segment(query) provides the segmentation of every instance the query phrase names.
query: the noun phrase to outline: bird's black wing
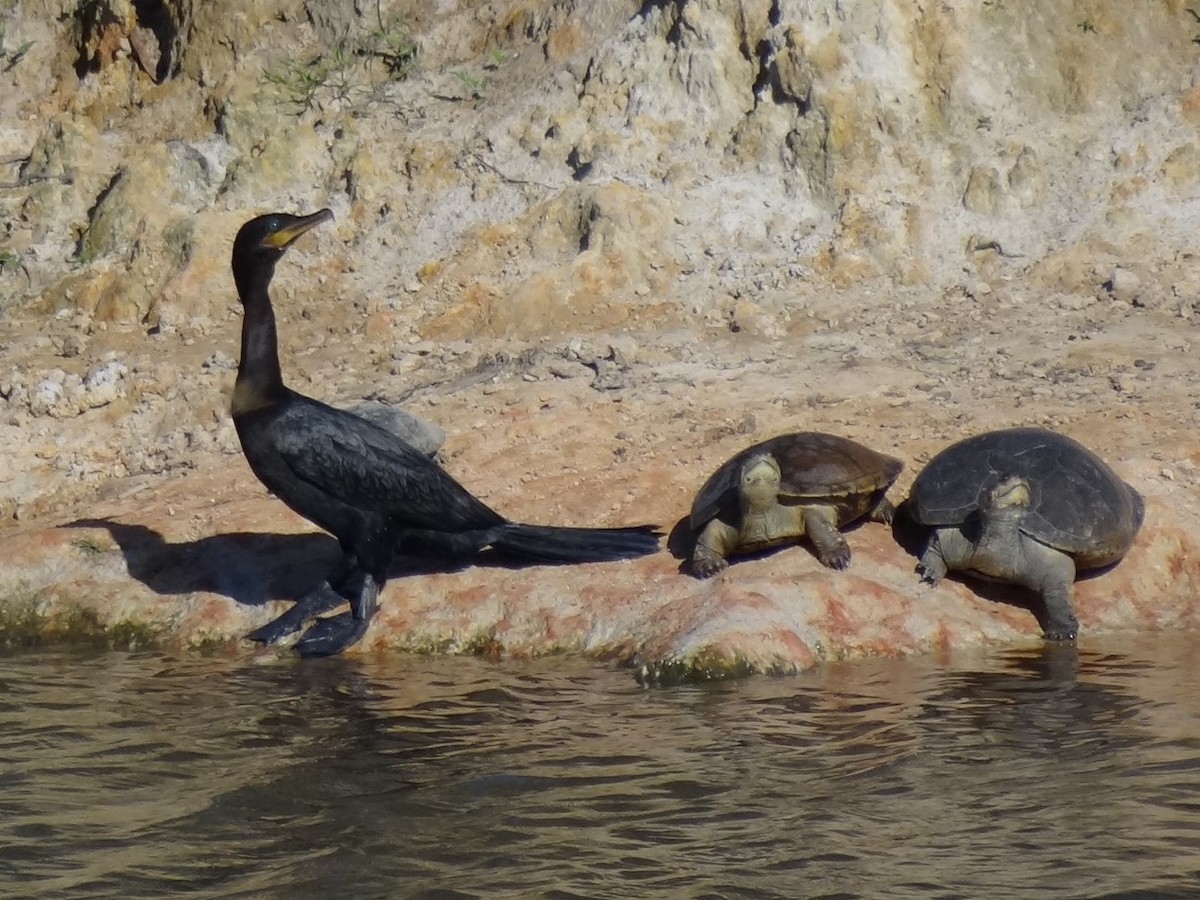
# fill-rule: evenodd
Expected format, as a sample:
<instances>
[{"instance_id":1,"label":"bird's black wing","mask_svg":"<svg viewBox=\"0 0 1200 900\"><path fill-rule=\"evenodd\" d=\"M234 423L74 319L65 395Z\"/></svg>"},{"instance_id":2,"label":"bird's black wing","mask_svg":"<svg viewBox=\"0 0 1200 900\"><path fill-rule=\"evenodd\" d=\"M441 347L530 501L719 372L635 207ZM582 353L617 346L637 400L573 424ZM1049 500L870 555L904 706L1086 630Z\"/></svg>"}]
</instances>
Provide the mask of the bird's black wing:
<instances>
[{"instance_id":1,"label":"bird's black wing","mask_svg":"<svg viewBox=\"0 0 1200 900\"><path fill-rule=\"evenodd\" d=\"M396 436L350 413L330 407L296 393L275 424L275 449L295 476L343 502L356 508L387 514L406 525L440 531L461 531L490 527L505 521L432 461Z\"/></svg>"}]
</instances>

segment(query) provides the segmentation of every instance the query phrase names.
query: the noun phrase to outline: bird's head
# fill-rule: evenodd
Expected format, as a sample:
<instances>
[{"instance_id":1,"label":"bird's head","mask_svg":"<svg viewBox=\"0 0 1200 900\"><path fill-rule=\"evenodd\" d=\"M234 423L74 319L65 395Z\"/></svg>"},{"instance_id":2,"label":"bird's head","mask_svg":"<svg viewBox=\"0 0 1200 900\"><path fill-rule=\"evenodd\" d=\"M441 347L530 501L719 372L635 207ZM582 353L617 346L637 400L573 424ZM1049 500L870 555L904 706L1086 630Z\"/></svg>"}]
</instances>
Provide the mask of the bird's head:
<instances>
[{"instance_id":1,"label":"bird's head","mask_svg":"<svg viewBox=\"0 0 1200 900\"><path fill-rule=\"evenodd\" d=\"M285 213L273 213L256 217L245 223L240 229L235 239L232 257L234 274L258 270L271 272L275 264L293 242L314 227L334 218L330 209L323 209L310 215L298 216Z\"/></svg>"}]
</instances>

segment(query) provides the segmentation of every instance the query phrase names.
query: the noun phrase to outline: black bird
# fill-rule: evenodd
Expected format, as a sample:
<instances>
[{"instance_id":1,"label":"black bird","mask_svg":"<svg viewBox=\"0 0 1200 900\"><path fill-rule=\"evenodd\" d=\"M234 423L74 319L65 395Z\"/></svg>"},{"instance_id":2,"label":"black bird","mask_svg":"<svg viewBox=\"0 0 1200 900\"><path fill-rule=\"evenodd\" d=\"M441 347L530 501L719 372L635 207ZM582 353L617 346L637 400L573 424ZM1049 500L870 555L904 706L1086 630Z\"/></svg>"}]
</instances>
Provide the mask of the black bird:
<instances>
[{"instance_id":1,"label":"black bird","mask_svg":"<svg viewBox=\"0 0 1200 900\"><path fill-rule=\"evenodd\" d=\"M271 644L302 628L309 620L349 600L350 611L315 622L297 645L302 656L334 655L362 638L373 615L396 548L413 545L458 559L488 548L524 562L573 563L615 560L645 555L658 550L659 531L651 525L622 528L568 528L512 523L483 504L438 465L397 436L360 417L292 391L283 382L278 353L276 326L268 289L278 260L296 239L313 227L333 218L328 209L304 217L279 213L257 217L242 226L233 244L232 271L244 312L240 362L230 409L248 464L262 483L291 509L336 537L344 557L319 586L298 600L293 608L247 637Z\"/></svg>"}]
</instances>

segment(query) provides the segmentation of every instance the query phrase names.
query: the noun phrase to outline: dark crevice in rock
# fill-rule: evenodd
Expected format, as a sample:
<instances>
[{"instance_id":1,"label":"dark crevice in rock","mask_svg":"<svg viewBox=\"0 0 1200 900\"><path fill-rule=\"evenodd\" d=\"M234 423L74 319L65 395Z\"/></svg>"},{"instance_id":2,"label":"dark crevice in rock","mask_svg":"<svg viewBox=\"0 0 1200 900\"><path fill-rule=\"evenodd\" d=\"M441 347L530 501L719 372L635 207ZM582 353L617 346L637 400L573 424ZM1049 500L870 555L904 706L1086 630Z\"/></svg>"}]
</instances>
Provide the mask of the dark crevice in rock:
<instances>
[{"instance_id":1,"label":"dark crevice in rock","mask_svg":"<svg viewBox=\"0 0 1200 900\"><path fill-rule=\"evenodd\" d=\"M652 12L665 9L668 7L677 5L677 0L646 0L642 4L635 17L636 18L646 19Z\"/></svg>"},{"instance_id":2,"label":"dark crevice in rock","mask_svg":"<svg viewBox=\"0 0 1200 900\"><path fill-rule=\"evenodd\" d=\"M178 50L182 35L174 16L163 0L133 0L138 26L130 35L130 41L141 65L156 82L161 83L174 75L178 68Z\"/></svg>"},{"instance_id":3,"label":"dark crevice in rock","mask_svg":"<svg viewBox=\"0 0 1200 900\"><path fill-rule=\"evenodd\" d=\"M799 96L793 91L786 89L780 77L777 58L779 47L777 43L778 28L782 20L782 13L778 0L774 0L768 13L769 28L767 34L758 44L755 49L758 66L758 71L753 87L753 94L756 104L765 99L769 90L771 101L777 105L789 104L794 105L801 116L806 115L811 107L810 95Z\"/></svg>"},{"instance_id":4,"label":"dark crevice in rock","mask_svg":"<svg viewBox=\"0 0 1200 900\"><path fill-rule=\"evenodd\" d=\"M566 163L572 170L572 176L575 181L583 181L590 175L594 167L594 162L590 160L584 160L580 153L579 148L573 148L568 155Z\"/></svg>"},{"instance_id":5,"label":"dark crevice in rock","mask_svg":"<svg viewBox=\"0 0 1200 900\"><path fill-rule=\"evenodd\" d=\"M76 75L81 79L99 70L104 62L104 55L108 50L105 39L106 34L115 34L123 32L123 24L119 17L115 15L106 0L88 0L79 7L77 14L78 39L75 66Z\"/></svg>"},{"instance_id":6,"label":"dark crevice in rock","mask_svg":"<svg viewBox=\"0 0 1200 900\"><path fill-rule=\"evenodd\" d=\"M768 88L772 88L772 93L778 93L774 89L772 67L775 51L774 43L769 36L759 41L754 51L758 61L758 71L752 87L752 92L756 105L764 95Z\"/></svg>"}]
</instances>

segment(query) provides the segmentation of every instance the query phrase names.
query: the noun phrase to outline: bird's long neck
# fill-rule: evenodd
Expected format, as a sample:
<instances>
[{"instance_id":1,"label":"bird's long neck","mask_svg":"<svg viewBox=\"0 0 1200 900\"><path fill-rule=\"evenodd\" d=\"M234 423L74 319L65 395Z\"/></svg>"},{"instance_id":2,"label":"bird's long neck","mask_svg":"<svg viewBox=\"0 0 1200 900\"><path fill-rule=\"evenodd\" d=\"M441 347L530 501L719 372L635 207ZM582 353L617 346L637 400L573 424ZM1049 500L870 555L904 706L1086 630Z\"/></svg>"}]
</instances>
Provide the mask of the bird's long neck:
<instances>
[{"instance_id":1,"label":"bird's long neck","mask_svg":"<svg viewBox=\"0 0 1200 900\"><path fill-rule=\"evenodd\" d=\"M279 402L285 393L278 353L278 345L275 318L268 291L273 271L273 265L234 273L237 287L244 309L244 316L241 337L241 354L232 403L232 414L236 416Z\"/></svg>"}]
</instances>

